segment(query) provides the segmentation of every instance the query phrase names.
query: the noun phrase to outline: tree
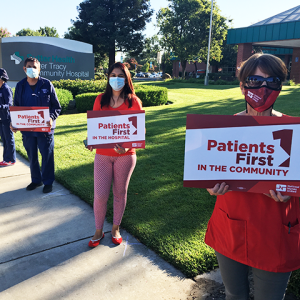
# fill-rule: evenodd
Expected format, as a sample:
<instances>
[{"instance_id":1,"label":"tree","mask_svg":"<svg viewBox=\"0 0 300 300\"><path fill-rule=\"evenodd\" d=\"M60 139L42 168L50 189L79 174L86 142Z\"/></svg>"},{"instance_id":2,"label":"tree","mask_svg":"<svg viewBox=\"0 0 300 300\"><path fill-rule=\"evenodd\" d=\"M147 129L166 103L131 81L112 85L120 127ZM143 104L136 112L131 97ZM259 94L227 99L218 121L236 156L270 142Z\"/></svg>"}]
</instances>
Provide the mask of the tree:
<instances>
[{"instance_id":1,"label":"tree","mask_svg":"<svg viewBox=\"0 0 300 300\"><path fill-rule=\"evenodd\" d=\"M150 65L147 61L143 66L142 69L143 72L148 72L149 70Z\"/></svg>"},{"instance_id":2,"label":"tree","mask_svg":"<svg viewBox=\"0 0 300 300\"><path fill-rule=\"evenodd\" d=\"M115 62L115 51L130 52L134 54L141 52L143 47L143 39L142 30L144 30L147 22L149 22L153 11L150 7L150 0L86 0L80 4L77 9L79 14L71 29L65 36L69 38L92 44L95 52L101 55L109 55L109 66Z\"/></svg>"},{"instance_id":3,"label":"tree","mask_svg":"<svg viewBox=\"0 0 300 300\"><path fill-rule=\"evenodd\" d=\"M30 28L24 28L26 29L22 29L16 33L16 36L42 36L42 34L38 31L31 30Z\"/></svg>"},{"instance_id":4,"label":"tree","mask_svg":"<svg viewBox=\"0 0 300 300\"><path fill-rule=\"evenodd\" d=\"M129 69L134 70L137 68L135 67L139 65L135 58L131 58L126 61L129 65Z\"/></svg>"},{"instance_id":5,"label":"tree","mask_svg":"<svg viewBox=\"0 0 300 300\"><path fill-rule=\"evenodd\" d=\"M224 66L231 67L236 65L236 61L238 50L238 45L232 45L226 44L223 49L222 54L222 58L220 62L220 65Z\"/></svg>"},{"instance_id":6,"label":"tree","mask_svg":"<svg viewBox=\"0 0 300 300\"><path fill-rule=\"evenodd\" d=\"M168 7L160 9L157 15L157 20L159 29L159 33L162 37L161 42L162 46L168 50L174 52L181 62L184 75L185 73L187 61L201 61L206 59L208 50L208 42L210 22L211 3L207 0L168 0L170 3ZM222 17L219 13L218 7L214 4L213 13L212 40L211 41L210 55L215 61L220 61L223 42L226 38L227 30L226 18Z\"/></svg>"},{"instance_id":7,"label":"tree","mask_svg":"<svg viewBox=\"0 0 300 300\"><path fill-rule=\"evenodd\" d=\"M7 29L7 28L0 27L0 38L10 37L11 35L10 31L9 33Z\"/></svg>"},{"instance_id":8,"label":"tree","mask_svg":"<svg viewBox=\"0 0 300 300\"><path fill-rule=\"evenodd\" d=\"M161 48L159 44L159 39L157 35L155 35L153 36L145 39L144 46L142 52L139 54L138 59L142 63L148 62L152 61L153 62L157 60L157 53L161 51Z\"/></svg>"},{"instance_id":9,"label":"tree","mask_svg":"<svg viewBox=\"0 0 300 300\"><path fill-rule=\"evenodd\" d=\"M171 58L170 53L168 52L164 52L162 56L162 62L161 66L163 73L165 73L172 74L173 62L170 58Z\"/></svg>"},{"instance_id":10,"label":"tree","mask_svg":"<svg viewBox=\"0 0 300 300\"><path fill-rule=\"evenodd\" d=\"M37 36L54 37L59 37L59 35L57 31L54 27L51 28L46 26L47 27L42 28L41 26L40 29L35 31L29 28L22 29L15 34L18 36Z\"/></svg>"},{"instance_id":11,"label":"tree","mask_svg":"<svg viewBox=\"0 0 300 300\"><path fill-rule=\"evenodd\" d=\"M41 28L37 31L40 32L42 36L49 37L59 37L59 35L56 29L57 28L51 27L52 28L45 26L44 28L40 27Z\"/></svg>"}]
</instances>

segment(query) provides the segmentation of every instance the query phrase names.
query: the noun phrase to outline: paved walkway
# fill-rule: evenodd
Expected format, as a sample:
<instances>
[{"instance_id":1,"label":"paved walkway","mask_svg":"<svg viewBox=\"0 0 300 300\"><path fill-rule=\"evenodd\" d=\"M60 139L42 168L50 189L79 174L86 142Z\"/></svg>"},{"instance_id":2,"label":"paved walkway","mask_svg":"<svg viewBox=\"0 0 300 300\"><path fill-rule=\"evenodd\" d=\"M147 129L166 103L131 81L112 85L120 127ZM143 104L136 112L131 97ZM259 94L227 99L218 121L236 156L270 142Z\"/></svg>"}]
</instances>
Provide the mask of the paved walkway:
<instances>
[{"instance_id":1,"label":"paved walkway","mask_svg":"<svg viewBox=\"0 0 300 300\"><path fill-rule=\"evenodd\" d=\"M91 299L153 300L168 299L180 300L193 299L203 299L195 289L195 280L185 278L183 274L167 263L128 233L122 229L123 243L119 246L115 246L111 241L111 224L106 222L104 226L105 237L99 246L91 250L87 244L94 232L94 220L92 207L71 193L61 185L55 182L53 192L48 194L42 194L42 186L33 191L26 191L26 186L31 182L28 162L17 154L17 163L11 167L0 168L0 300L13 300L20 299L24 300ZM3 148L0 142L0 156L2 157Z\"/></svg>"}]
</instances>

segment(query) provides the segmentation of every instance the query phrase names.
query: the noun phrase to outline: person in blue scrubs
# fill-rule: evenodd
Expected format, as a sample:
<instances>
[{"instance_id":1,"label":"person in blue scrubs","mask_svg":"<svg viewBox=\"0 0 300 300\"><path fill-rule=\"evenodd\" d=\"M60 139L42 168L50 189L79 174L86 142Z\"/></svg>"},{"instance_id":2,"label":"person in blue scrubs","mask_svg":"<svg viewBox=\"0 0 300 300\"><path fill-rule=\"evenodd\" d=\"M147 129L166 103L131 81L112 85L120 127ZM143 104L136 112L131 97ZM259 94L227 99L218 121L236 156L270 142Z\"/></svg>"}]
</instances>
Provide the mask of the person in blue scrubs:
<instances>
[{"instance_id":1,"label":"person in blue scrubs","mask_svg":"<svg viewBox=\"0 0 300 300\"><path fill-rule=\"evenodd\" d=\"M15 164L16 160L16 156L14 136L12 131L10 127L10 121L11 123L9 108L13 103L13 94L11 89L6 83L9 78L7 73L5 69L0 68L0 134L3 145L3 161L0 162L0 167L11 166Z\"/></svg>"},{"instance_id":2,"label":"person in blue scrubs","mask_svg":"<svg viewBox=\"0 0 300 300\"><path fill-rule=\"evenodd\" d=\"M61 106L58 99L53 85L48 79L40 77L40 63L36 58L30 57L25 60L23 69L27 76L27 77L17 83L14 98L14 106L30 106L49 107L50 119L47 124L51 128L51 132L37 132L23 131L22 134L23 144L26 150L30 162L31 182L26 189L31 191L44 184L43 191L44 193L48 193L52 191L52 187L54 180L54 135L55 121L61 111ZM38 150L40 151L42 158L41 170L38 159Z\"/></svg>"}]
</instances>

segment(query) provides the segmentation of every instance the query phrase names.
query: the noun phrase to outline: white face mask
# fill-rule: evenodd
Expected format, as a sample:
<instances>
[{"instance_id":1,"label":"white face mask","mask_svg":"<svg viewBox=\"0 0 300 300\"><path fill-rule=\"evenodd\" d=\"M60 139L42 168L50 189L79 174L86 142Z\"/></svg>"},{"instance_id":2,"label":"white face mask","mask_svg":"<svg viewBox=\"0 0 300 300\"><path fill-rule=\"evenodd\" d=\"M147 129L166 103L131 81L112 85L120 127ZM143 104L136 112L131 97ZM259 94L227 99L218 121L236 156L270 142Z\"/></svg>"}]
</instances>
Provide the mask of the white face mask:
<instances>
[{"instance_id":1,"label":"white face mask","mask_svg":"<svg viewBox=\"0 0 300 300\"><path fill-rule=\"evenodd\" d=\"M26 75L31 78L37 78L39 75L39 71L37 69L31 68L26 68Z\"/></svg>"},{"instance_id":2,"label":"white face mask","mask_svg":"<svg viewBox=\"0 0 300 300\"><path fill-rule=\"evenodd\" d=\"M113 90L118 91L122 90L125 85L125 78L117 77L110 77L109 79L109 83Z\"/></svg>"}]
</instances>

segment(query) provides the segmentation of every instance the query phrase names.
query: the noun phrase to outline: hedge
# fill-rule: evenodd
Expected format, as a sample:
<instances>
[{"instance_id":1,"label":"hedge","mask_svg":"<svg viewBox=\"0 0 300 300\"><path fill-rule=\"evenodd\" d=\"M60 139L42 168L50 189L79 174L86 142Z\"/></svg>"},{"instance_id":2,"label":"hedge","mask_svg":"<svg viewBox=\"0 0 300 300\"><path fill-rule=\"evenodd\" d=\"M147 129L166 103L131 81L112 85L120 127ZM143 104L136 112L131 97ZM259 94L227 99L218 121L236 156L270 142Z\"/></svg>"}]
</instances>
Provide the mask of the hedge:
<instances>
[{"instance_id":1,"label":"hedge","mask_svg":"<svg viewBox=\"0 0 300 300\"><path fill-rule=\"evenodd\" d=\"M68 90L72 93L73 97L74 97L79 94L95 92L100 93L104 92L105 88L106 88L107 80L80 80L82 79L71 80L67 79L69 80L52 81L53 84L55 88L59 88Z\"/></svg>"},{"instance_id":2,"label":"hedge","mask_svg":"<svg viewBox=\"0 0 300 300\"><path fill-rule=\"evenodd\" d=\"M63 89L56 88L58 89L55 89L57 96L61 105L62 109L61 113L63 114L67 111L70 100L73 100L73 97L71 92L67 90Z\"/></svg>"},{"instance_id":3,"label":"hedge","mask_svg":"<svg viewBox=\"0 0 300 300\"><path fill-rule=\"evenodd\" d=\"M84 113L88 111L93 109L93 106L95 99L99 94L100 93L83 93L85 94L80 94L75 97L76 106L78 113Z\"/></svg>"},{"instance_id":4,"label":"hedge","mask_svg":"<svg viewBox=\"0 0 300 300\"><path fill-rule=\"evenodd\" d=\"M135 91L137 96L141 99L143 106L143 107L150 106L156 106L161 105L166 103L168 99L167 96L167 88L163 87L150 86L146 86L140 85ZM95 99L99 93L85 93L76 96L75 99L77 111L80 113L84 113L88 110L92 110Z\"/></svg>"},{"instance_id":5,"label":"hedge","mask_svg":"<svg viewBox=\"0 0 300 300\"><path fill-rule=\"evenodd\" d=\"M162 105L166 103L168 99L167 90L168 89L164 87L152 86L139 85L139 86L135 91L136 95L140 98L143 104L143 107L152 106L157 106Z\"/></svg>"}]
</instances>

